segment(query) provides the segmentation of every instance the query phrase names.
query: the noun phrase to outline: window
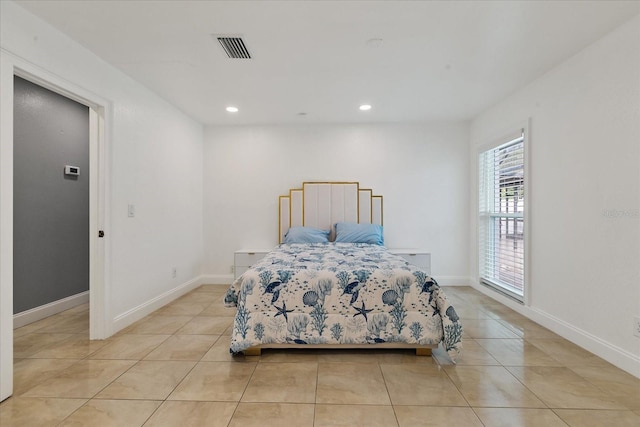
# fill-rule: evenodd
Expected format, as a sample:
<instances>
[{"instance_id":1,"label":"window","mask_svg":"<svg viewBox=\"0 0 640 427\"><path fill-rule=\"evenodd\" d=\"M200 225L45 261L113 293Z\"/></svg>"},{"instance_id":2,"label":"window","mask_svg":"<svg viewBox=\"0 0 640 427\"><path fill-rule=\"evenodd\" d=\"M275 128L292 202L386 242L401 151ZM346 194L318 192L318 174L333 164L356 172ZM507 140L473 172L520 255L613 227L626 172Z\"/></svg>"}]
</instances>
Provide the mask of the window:
<instances>
[{"instance_id":1,"label":"window","mask_svg":"<svg viewBox=\"0 0 640 427\"><path fill-rule=\"evenodd\" d=\"M480 282L522 302L524 297L525 281L525 138L524 128L515 134L504 138L485 151L481 151L479 157L479 273Z\"/></svg>"}]
</instances>

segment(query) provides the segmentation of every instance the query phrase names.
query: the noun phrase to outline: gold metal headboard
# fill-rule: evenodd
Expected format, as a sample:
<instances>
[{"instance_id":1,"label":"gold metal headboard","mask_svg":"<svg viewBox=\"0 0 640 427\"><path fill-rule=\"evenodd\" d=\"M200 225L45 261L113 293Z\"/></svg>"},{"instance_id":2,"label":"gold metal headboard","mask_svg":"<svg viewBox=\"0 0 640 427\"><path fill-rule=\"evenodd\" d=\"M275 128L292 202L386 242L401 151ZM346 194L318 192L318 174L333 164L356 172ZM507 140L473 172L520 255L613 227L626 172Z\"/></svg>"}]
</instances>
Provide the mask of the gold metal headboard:
<instances>
[{"instance_id":1,"label":"gold metal headboard","mask_svg":"<svg viewBox=\"0 0 640 427\"><path fill-rule=\"evenodd\" d=\"M358 182L303 182L302 188L290 189L288 195L279 196L279 242L282 243L289 228L296 226L308 226L328 230L337 222L369 223L383 225L383 200L381 195L373 195L372 189L361 189Z\"/></svg>"}]
</instances>

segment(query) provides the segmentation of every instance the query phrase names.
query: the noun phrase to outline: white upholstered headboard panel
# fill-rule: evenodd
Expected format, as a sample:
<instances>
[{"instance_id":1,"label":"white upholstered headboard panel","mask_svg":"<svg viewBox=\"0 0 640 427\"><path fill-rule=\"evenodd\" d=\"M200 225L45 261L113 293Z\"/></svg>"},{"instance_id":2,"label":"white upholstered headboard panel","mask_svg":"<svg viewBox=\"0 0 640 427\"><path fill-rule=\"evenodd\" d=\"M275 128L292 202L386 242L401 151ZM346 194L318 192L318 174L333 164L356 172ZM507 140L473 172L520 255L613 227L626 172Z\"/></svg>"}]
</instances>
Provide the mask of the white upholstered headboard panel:
<instances>
[{"instance_id":1,"label":"white upholstered headboard panel","mask_svg":"<svg viewBox=\"0 0 640 427\"><path fill-rule=\"evenodd\" d=\"M371 223L381 225L383 221L383 203L382 196L374 195L371 189L361 189L358 182L304 182L301 189L290 189L288 195L279 197L279 242L282 243L289 228L296 226L306 226L329 230L337 222Z\"/></svg>"}]
</instances>

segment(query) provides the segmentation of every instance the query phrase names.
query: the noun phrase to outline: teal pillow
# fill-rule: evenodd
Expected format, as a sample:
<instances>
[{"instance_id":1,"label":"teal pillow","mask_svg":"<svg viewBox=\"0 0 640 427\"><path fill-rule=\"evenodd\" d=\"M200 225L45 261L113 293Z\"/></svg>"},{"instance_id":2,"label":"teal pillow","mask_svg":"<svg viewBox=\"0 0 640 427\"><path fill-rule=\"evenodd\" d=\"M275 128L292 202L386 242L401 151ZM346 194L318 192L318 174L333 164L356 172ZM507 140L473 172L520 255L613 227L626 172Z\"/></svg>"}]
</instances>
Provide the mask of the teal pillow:
<instances>
[{"instance_id":1,"label":"teal pillow","mask_svg":"<svg viewBox=\"0 0 640 427\"><path fill-rule=\"evenodd\" d=\"M383 232L383 227L379 225L373 224L340 223L339 223L335 224L336 235L335 242L344 243L364 243L378 245L384 245Z\"/></svg>"},{"instance_id":2,"label":"teal pillow","mask_svg":"<svg viewBox=\"0 0 640 427\"><path fill-rule=\"evenodd\" d=\"M286 234L285 233L284 243L288 244L297 243L329 243L329 230L323 230L310 227L303 227L299 226L290 228Z\"/></svg>"}]
</instances>

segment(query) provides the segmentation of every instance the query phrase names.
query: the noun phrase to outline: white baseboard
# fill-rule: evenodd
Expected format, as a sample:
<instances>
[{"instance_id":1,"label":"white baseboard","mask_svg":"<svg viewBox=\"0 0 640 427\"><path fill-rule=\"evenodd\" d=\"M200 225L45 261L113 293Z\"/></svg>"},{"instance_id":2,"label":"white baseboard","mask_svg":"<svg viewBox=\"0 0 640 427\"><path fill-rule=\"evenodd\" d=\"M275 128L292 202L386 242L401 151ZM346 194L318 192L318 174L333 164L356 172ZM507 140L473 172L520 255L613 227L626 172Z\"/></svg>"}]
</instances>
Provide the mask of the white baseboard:
<instances>
[{"instance_id":1,"label":"white baseboard","mask_svg":"<svg viewBox=\"0 0 640 427\"><path fill-rule=\"evenodd\" d=\"M490 297L537 323L549 329L562 337L605 360L640 379L640 357L620 348L565 321L534 307L522 305L509 298L508 298L489 288L478 283L472 282L473 288Z\"/></svg>"},{"instance_id":2,"label":"white baseboard","mask_svg":"<svg viewBox=\"0 0 640 427\"><path fill-rule=\"evenodd\" d=\"M533 315L531 319L553 331L579 346L595 354L640 379L640 357L633 354L588 332L576 327L541 310L530 308Z\"/></svg>"},{"instance_id":3,"label":"white baseboard","mask_svg":"<svg viewBox=\"0 0 640 427\"><path fill-rule=\"evenodd\" d=\"M185 294L198 287L202 284L202 276L199 276L172 289L162 294L119 315L114 318L110 329L111 335L121 330L148 315Z\"/></svg>"},{"instance_id":4,"label":"white baseboard","mask_svg":"<svg viewBox=\"0 0 640 427\"><path fill-rule=\"evenodd\" d=\"M433 276L436 280L439 285L446 286L470 286L470 278L463 276Z\"/></svg>"},{"instance_id":5,"label":"white baseboard","mask_svg":"<svg viewBox=\"0 0 640 427\"><path fill-rule=\"evenodd\" d=\"M211 274L205 275L200 276L202 280L202 284L227 285L231 285L234 280L234 275L230 274Z\"/></svg>"},{"instance_id":6,"label":"white baseboard","mask_svg":"<svg viewBox=\"0 0 640 427\"><path fill-rule=\"evenodd\" d=\"M15 329L56 314L82 304L89 302L89 290L81 293L64 298L41 306L18 313L13 316L13 328Z\"/></svg>"}]
</instances>

